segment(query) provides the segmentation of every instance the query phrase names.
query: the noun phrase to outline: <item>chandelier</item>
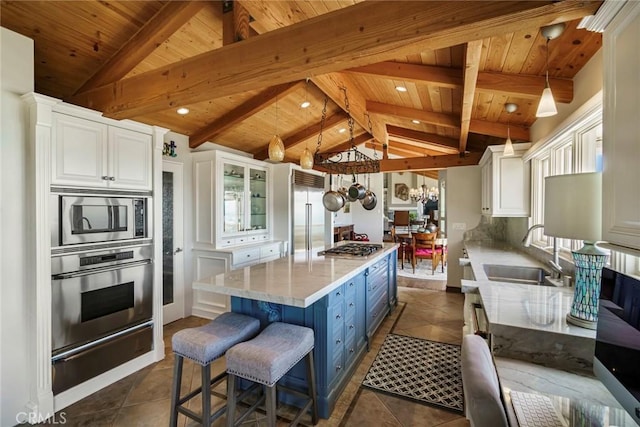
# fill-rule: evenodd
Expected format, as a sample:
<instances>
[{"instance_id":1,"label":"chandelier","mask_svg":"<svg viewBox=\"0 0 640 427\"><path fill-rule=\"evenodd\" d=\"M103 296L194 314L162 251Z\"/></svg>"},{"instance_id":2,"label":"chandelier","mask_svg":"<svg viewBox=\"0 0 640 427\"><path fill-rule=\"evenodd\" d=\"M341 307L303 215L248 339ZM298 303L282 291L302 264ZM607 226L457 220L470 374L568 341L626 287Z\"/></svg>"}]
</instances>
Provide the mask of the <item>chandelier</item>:
<instances>
[{"instance_id":1,"label":"chandelier","mask_svg":"<svg viewBox=\"0 0 640 427\"><path fill-rule=\"evenodd\" d=\"M374 147L374 159L368 156L357 149L354 142L354 121L350 113L349 101L347 95L347 90L343 86L345 106L345 111L348 116L348 124L350 135L350 142L351 146L348 150L339 152L319 152L322 140L322 131L326 117L327 98L325 96L324 108L323 108L317 147L314 156L314 163L326 169L332 173L349 175L353 175L367 173L375 173L380 172L380 162L377 157L377 153ZM368 122L370 135L372 133L372 129L370 118Z\"/></svg>"},{"instance_id":2,"label":"chandelier","mask_svg":"<svg viewBox=\"0 0 640 427\"><path fill-rule=\"evenodd\" d=\"M432 187L428 188L424 183L420 188L411 188L409 191L409 195L410 199L414 202L426 203L428 201L438 201L439 195L439 191L437 187Z\"/></svg>"}]
</instances>

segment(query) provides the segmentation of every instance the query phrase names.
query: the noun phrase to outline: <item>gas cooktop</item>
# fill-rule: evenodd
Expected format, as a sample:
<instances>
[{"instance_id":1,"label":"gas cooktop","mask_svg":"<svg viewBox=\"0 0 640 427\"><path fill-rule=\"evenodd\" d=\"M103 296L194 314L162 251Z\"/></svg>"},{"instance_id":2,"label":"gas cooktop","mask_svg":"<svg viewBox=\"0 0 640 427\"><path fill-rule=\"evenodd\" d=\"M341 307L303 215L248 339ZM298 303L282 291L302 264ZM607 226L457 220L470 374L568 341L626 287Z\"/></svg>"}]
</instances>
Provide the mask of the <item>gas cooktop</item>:
<instances>
[{"instance_id":1,"label":"gas cooktop","mask_svg":"<svg viewBox=\"0 0 640 427\"><path fill-rule=\"evenodd\" d=\"M360 243L347 243L342 245L318 252L318 255L332 256L337 257L366 257L382 249L382 244Z\"/></svg>"}]
</instances>

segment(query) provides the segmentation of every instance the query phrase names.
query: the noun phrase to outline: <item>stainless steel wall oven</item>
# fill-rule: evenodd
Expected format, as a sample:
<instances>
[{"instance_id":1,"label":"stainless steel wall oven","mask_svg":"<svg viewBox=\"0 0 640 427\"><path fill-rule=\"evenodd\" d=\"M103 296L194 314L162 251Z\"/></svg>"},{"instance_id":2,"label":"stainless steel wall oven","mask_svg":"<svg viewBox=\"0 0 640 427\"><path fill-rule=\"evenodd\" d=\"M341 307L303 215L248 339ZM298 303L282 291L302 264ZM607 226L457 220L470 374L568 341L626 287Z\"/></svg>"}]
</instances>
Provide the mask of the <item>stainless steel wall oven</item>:
<instances>
[{"instance_id":1,"label":"stainless steel wall oven","mask_svg":"<svg viewBox=\"0 0 640 427\"><path fill-rule=\"evenodd\" d=\"M65 253L52 256L52 344L53 392L58 393L149 351L152 347L153 284L152 243L138 246L99 249L85 252Z\"/></svg>"}]
</instances>

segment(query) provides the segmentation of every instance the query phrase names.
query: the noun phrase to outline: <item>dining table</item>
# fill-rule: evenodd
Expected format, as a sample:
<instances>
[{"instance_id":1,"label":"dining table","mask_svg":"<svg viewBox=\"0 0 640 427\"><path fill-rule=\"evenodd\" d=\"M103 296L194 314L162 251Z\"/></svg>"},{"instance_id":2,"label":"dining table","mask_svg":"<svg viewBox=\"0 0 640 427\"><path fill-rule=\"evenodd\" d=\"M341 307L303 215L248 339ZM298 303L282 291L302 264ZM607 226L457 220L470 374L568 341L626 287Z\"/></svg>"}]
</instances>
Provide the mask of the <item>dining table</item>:
<instances>
[{"instance_id":1,"label":"dining table","mask_svg":"<svg viewBox=\"0 0 640 427\"><path fill-rule=\"evenodd\" d=\"M396 233L395 236L400 246L398 250L399 255L401 258L401 269L404 269L404 263L408 253L410 261L412 254L409 252L410 250L413 239L411 231L407 233ZM442 273L446 265L447 259L447 237L437 237L435 240L435 248L441 250Z\"/></svg>"}]
</instances>

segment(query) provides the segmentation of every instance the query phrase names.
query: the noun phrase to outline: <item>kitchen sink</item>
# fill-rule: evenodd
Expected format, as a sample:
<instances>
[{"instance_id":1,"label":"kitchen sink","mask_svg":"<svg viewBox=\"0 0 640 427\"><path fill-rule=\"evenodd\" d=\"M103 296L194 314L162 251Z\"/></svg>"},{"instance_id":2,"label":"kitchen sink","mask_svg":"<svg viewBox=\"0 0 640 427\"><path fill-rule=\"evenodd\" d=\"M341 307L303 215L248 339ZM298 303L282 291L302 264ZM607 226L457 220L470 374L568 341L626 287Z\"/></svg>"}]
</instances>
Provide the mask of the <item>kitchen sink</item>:
<instances>
[{"instance_id":1,"label":"kitchen sink","mask_svg":"<svg viewBox=\"0 0 640 427\"><path fill-rule=\"evenodd\" d=\"M550 273L542 268L534 267L512 266L484 264L483 268L487 276L488 280L522 284L545 286L551 286L545 282L545 277Z\"/></svg>"}]
</instances>

